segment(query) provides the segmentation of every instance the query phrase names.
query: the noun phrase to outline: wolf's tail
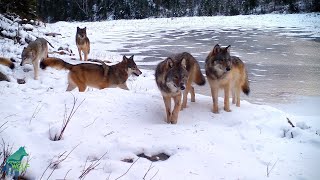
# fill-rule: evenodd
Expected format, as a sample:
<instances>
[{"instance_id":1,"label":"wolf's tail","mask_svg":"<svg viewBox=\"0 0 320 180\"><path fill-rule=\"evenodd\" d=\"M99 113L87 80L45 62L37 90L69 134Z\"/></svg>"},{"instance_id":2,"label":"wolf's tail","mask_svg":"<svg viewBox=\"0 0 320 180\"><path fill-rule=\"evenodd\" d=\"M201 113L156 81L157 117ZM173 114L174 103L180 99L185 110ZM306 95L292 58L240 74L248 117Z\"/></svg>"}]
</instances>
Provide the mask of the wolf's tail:
<instances>
[{"instance_id":1,"label":"wolf's tail","mask_svg":"<svg viewBox=\"0 0 320 180\"><path fill-rule=\"evenodd\" d=\"M60 69L64 69L71 70L74 65L71 64L66 62L61 59L52 57L48 57L50 58L45 58L40 64L40 68L44 69L49 66L50 67L60 70Z\"/></svg>"},{"instance_id":2,"label":"wolf's tail","mask_svg":"<svg viewBox=\"0 0 320 180\"><path fill-rule=\"evenodd\" d=\"M205 78L202 73L200 67L198 63L196 63L196 69L194 81L196 84L201 86L205 85L206 81Z\"/></svg>"},{"instance_id":3,"label":"wolf's tail","mask_svg":"<svg viewBox=\"0 0 320 180\"><path fill-rule=\"evenodd\" d=\"M0 64L7 66L12 69L14 69L15 66L12 61L6 58L4 58L0 57Z\"/></svg>"},{"instance_id":4,"label":"wolf's tail","mask_svg":"<svg viewBox=\"0 0 320 180\"><path fill-rule=\"evenodd\" d=\"M249 95L250 91L249 83L247 71L245 69L245 78L244 82L241 87L244 94L245 93L247 95Z\"/></svg>"}]
</instances>

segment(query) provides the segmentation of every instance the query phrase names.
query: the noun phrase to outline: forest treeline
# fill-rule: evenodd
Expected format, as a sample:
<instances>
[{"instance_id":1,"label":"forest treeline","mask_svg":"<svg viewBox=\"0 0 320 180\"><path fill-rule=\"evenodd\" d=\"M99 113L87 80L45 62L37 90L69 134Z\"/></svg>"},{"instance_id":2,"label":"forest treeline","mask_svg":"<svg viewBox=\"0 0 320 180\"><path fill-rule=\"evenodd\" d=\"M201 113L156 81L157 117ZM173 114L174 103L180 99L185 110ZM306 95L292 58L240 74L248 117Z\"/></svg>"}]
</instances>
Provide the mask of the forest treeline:
<instances>
[{"instance_id":1,"label":"forest treeline","mask_svg":"<svg viewBox=\"0 0 320 180\"><path fill-rule=\"evenodd\" d=\"M94 21L110 19L140 19L152 17L170 17L193 16L233 15L246 14L262 14L275 12L280 13L318 12L320 12L320 0L0 0L0 13L14 13L27 18L38 18L47 22L64 21Z\"/></svg>"}]
</instances>

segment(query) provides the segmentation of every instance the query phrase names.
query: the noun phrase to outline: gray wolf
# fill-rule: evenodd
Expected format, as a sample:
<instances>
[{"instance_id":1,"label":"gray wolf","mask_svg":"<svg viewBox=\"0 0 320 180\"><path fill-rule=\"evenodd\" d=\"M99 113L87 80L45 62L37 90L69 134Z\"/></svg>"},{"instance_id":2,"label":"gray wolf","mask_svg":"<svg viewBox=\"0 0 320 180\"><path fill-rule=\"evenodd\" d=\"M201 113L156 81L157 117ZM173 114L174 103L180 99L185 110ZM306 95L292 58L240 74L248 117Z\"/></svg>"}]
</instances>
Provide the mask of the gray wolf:
<instances>
[{"instance_id":1,"label":"gray wolf","mask_svg":"<svg viewBox=\"0 0 320 180\"><path fill-rule=\"evenodd\" d=\"M229 95L231 90L232 94L232 102L237 104L236 106L240 107L240 89L247 95L249 94L250 90L247 72L244 64L239 58L234 56L230 56L230 44L228 47L222 48L217 44L208 55L205 62L205 68L207 79L210 85L213 103L213 112L218 114L218 93L219 89L224 89L224 110L230 113Z\"/></svg>"},{"instance_id":2,"label":"gray wolf","mask_svg":"<svg viewBox=\"0 0 320 180\"><path fill-rule=\"evenodd\" d=\"M192 81L199 85L205 85L205 78L202 74L198 62L190 53L184 52L167 58L163 61L158 64L156 68L155 75L156 83L163 97L164 102L167 116L167 123L177 124L177 122L179 111L186 107L187 103L187 96L190 91L191 94L191 101L194 102L195 98L194 88L192 86ZM171 113L171 97L174 101L174 108ZM183 101L181 105L181 96L183 90Z\"/></svg>"},{"instance_id":3,"label":"gray wolf","mask_svg":"<svg viewBox=\"0 0 320 180\"><path fill-rule=\"evenodd\" d=\"M81 52L85 53L84 54L84 61L87 61L88 59L88 55L90 52L90 42L88 36L87 38L86 27L81 29L82 28L77 27L76 38L76 44L79 52L80 60L82 60L82 57Z\"/></svg>"},{"instance_id":4,"label":"gray wolf","mask_svg":"<svg viewBox=\"0 0 320 180\"><path fill-rule=\"evenodd\" d=\"M49 43L50 46L53 47L46 39L42 38L37 38L36 40L29 43L28 46L23 49L22 54L22 60L20 65L23 66L23 65L32 63L34 68L34 79L38 80L39 63L43 58L47 58L48 56L48 47L47 43Z\"/></svg>"},{"instance_id":5,"label":"gray wolf","mask_svg":"<svg viewBox=\"0 0 320 180\"><path fill-rule=\"evenodd\" d=\"M103 64L84 63L73 65L66 62L61 59L57 58L45 58L40 64L40 68L44 69L49 66L58 69L64 69L69 70L68 79L68 84L67 91L71 91L77 87L80 92L84 92L88 86L100 89L111 87L118 87L127 90L129 90L126 84L126 82L129 76L132 75L138 76L142 74L142 73L138 68L135 63L132 56L129 58L123 55L123 59L121 62L111 66L109 66L101 62Z\"/></svg>"},{"instance_id":6,"label":"gray wolf","mask_svg":"<svg viewBox=\"0 0 320 180\"><path fill-rule=\"evenodd\" d=\"M16 68L15 67L14 63L10 60L6 58L2 57L0 57L0 64L1 64L8 67L12 69ZM6 75L1 72L0 73L0 81L8 81L8 82L10 81Z\"/></svg>"}]
</instances>

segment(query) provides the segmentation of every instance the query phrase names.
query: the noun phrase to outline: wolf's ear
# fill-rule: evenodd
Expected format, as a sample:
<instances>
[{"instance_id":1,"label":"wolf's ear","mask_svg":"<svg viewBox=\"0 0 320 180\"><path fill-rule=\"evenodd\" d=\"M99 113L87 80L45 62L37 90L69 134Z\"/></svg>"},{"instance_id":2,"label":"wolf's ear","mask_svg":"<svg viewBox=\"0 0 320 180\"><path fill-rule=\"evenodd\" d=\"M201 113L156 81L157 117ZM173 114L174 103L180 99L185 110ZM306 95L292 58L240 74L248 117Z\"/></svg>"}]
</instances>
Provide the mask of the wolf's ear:
<instances>
[{"instance_id":1,"label":"wolf's ear","mask_svg":"<svg viewBox=\"0 0 320 180\"><path fill-rule=\"evenodd\" d=\"M78 30L81 28L77 27L77 31Z\"/></svg>"},{"instance_id":2,"label":"wolf's ear","mask_svg":"<svg viewBox=\"0 0 320 180\"><path fill-rule=\"evenodd\" d=\"M185 69L186 67L186 59L184 59L186 58L182 59L181 64Z\"/></svg>"},{"instance_id":3,"label":"wolf's ear","mask_svg":"<svg viewBox=\"0 0 320 180\"><path fill-rule=\"evenodd\" d=\"M230 49L231 45L228 45L225 49L226 52L230 53Z\"/></svg>"},{"instance_id":4,"label":"wolf's ear","mask_svg":"<svg viewBox=\"0 0 320 180\"><path fill-rule=\"evenodd\" d=\"M213 53L215 54L219 53L221 49L219 44L216 44L213 49Z\"/></svg>"},{"instance_id":5,"label":"wolf's ear","mask_svg":"<svg viewBox=\"0 0 320 180\"><path fill-rule=\"evenodd\" d=\"M134 56L133 54L129 59L133 60Z\"/></svg>"},{"instance_id":6,"label":"wolf's ear","mask_svg":"<svg viewBox=\"0 0 320 180\"><path fill-rule=\"evenodd\" d=\"M168 58L167 61L167 66L170 68L174 67L173 66L173 60L170 58Z\"/></svg>"},{"instance_id":7,"label":"wolf's ear","mask_svg":"<svg viewBox=\"0 0 320 180\"><path fill-rule=\"evenodd\" d=\"M128 59L124 54L123 57L123 61L127 61Z\"/></svg>"},{"instance_id":8,"label":"wolf's ear","mask_svg":"<svg viewBox=\"0 0 320 180\"><path fill-rule=\"evenodd\" d=\"M86 30L86 27L83 29Z\"/></svg>"}]
</instances>

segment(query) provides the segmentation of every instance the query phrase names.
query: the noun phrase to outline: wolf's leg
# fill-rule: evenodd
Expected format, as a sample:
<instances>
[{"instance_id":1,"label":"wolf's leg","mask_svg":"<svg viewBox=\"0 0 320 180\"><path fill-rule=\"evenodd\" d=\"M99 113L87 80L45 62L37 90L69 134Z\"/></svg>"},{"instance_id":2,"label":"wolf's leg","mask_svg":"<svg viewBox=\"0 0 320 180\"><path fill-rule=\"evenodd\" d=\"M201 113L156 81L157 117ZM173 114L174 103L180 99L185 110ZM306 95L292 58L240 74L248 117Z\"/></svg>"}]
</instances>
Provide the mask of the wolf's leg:
<instances>
[{"instance_id":1,"label":"wolf's leg","mask_svg":"<svg viewBox=\"0 0 320 180\"><path fill-rule=\"evenodd\" d=\"M84 61L87 61L88 59L88 52L86 50L84 53Z\"/></svg>"},{"instance_id":2,"label":"wolf's leg","mask_svg":"<svg viewBox=\"0 0 320 180\"><path fill-rule=\"evenodd\" d=\"M68 75L68 86L66 90L67 91L71 91L77 87L77 85L73 82L71 78L70 73Z\"/></svg>"},{"instance_id":3,"label":"wolf's leg","mask_svg":"<svg viewBox=\"0 0 320 180\"><path fill-rule=\"evenodd\" d=\"M241 87L237 87L235 92L236 96L236 106L239 107L240 107L240 95Z\"/></svg>"},{"instance_id":4,"label":"wolf's leg","mask_svg":"<svg viewBox=\"0 0 320 180\"><path fill-rule=\"evenodd\" d=\"M86 90L87 86L85 84L81 84L79 85L78 86L79 92L84 92Z\"/></svg>"},{"instance_id":5,"label":"wolf's leg","mask_svg":"<svg viewBox=\"0 0 320 180\"><path fill-rule=\"evenodd\" d=\"M67 88L66 91L71 91L77 87L76 85L72 84L69 83Z\"/></svg>"},{"instance_id":6,"label":"wolf's leg","mask_svg":"<svg viewBox=\"0 0 320 180\"><path fill-rule=\"evenodd\" d=\"M218 106L218 90L219 90L216 84L219 82L215 82L211 80L212 81L209 81L210 86L211 90L212 99L213 103L213 113L219 113Z\"/></svg>"},{"instance_id":7,"label":"wolf's leg","mask_svg":"<svg viewBox=\"0 0 320 180\"><path fill-rule=\"evenodd\" d=\"M189 76L188 82L187 80L186 88L183 93L183 99L181 109L182 111L184 107L185 109L187 105L187 98L189 92L190 92L192 85L191 87L192 80Z\"/></svg>"},{"instance_id":8,"label":"wolf's leg","mask_svg":"<svg viewBox=\"0 0 320 180\"><path fill-rule=\"evenodd\" d=\"M195 102L195 91L193 86L191 86L191 93L190 91L191 95L191 102Z\"/></svg>"},{"instance_id":9,"label":"wolf's leg","mask_svg":"<svg viewBox=\"0 0 320 180\"><path fill-rule=\"evenodd\" d=\"M165 107L167 118L167 123L170 123L171 121L171 97L169 96L163 96L163 100L164 100Z\"/></svg>"},{"instance_id":10,"label":"wolf's leg","mask_svg":"<svg viewBox=\"0 0 320 180\"><path fill-rule=\"evenodd\" d=\"M126 84L126 82L122 84L117 85L119 86L118 87L125 90L129 90L129 89Z\"/></svg>"},{"instance_id":11,"label":"wolf's leg","mask_svg":"<svg viewBox=\"0 0 320 180\"><path fill-rule=\"evenodd\" d=\"M172 124L176 124L178 119L179 112L181 108L181 92L180 94L174 97L174 104L175 102L174 108L172 113L172 117L171 122Z\"/></svg>"},{"instance_id":12,"label":"wolf's leg","mask_svg":"<svg viewBox=\"0 0 320 180\"><path fill-rule=\"evenodd\" d=\"M81 48L78 47L79 56L81 61L82 61Z\"/></svg>"},{"instance_id":13,"label":"wolf's leg","mask_svg":"<svg viewBox=\"0 0 320 180\"><path fill-rule=\"evenodd\" d=\"M224 88L224 110L227 112L231 112L230 107L229 101L230 89L230 83L227 83L225 87Z\"/></svg>"},{"instance_id":14,"label":"wolf's leg","mask_svg":"<svg viewBox=\"0 0 320 180\"><path fill-rule=\"evenodd\" d=\"M37 80L38 80L38 76L39 66L39 60L35 60L31 63L33 63L34 71L34 79Z\"/></svg>"},{"instance_id":15,"label":"wolf's leg","mask_svg":"<svg viewBox=\"0 0 320 180\"><path fill-rule=\"evenodd\" d=\"M233 87L231 91L232 95L232 104L235 104L236 102L236 92L235 94L236 90L236 87Z\"/></svg>"}]
</instances>

